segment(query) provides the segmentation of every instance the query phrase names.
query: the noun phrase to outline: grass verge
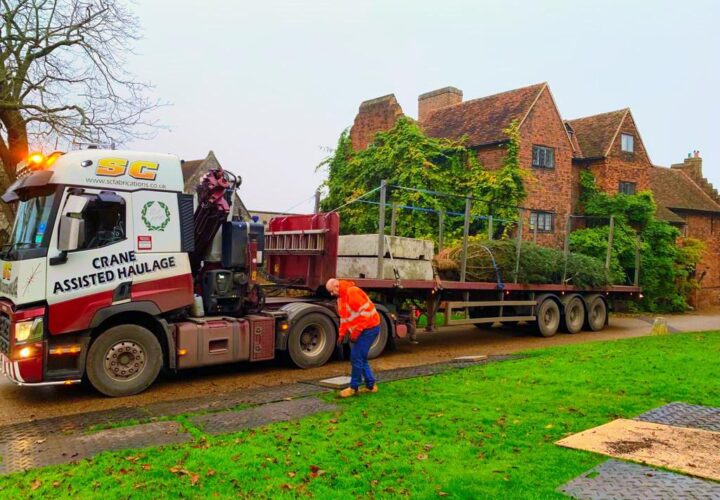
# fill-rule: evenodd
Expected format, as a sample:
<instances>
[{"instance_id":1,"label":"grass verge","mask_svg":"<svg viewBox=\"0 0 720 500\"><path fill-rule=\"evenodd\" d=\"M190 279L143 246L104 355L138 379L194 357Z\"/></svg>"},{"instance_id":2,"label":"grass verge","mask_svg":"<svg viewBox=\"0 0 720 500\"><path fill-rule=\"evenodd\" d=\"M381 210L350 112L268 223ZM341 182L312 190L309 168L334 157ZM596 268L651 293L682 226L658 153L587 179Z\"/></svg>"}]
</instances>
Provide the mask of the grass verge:
<instances>
[{"instance_id":1,"label":"grass verge","mask_svg":"<svg viewBox=\"0 0 720 500\"><path fill-rule=\"evenodd\" d=\"M80 496L84 498L235 497L267 498L309 496L317 498L389 497L410 496L421 498L555 498L555 488L605 459L598 455L556 447L553 443L560 438L619 417L630 417L674 400L720 407L720 333L704 333L630 339L610 342L572 345L532 352L525 358L455 371L432 377L414 379L381 385L381 392L340 402L340 411L315 415L295 422L282 423L226 436L212 437L193 431L194 443L158 449L107 453L77 464L53 467L0 478L0 497Z\"/></svg>"}]
</instances>

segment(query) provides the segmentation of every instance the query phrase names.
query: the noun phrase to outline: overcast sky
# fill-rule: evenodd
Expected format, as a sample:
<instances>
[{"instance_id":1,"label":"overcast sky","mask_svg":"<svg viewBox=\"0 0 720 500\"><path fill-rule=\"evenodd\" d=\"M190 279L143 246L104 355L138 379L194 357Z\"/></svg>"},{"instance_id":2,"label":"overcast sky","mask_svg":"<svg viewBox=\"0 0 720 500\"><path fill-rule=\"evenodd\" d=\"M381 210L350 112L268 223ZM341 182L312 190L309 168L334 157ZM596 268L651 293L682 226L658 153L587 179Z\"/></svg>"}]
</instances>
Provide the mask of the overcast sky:
<instances>
[{"instance_id":1,"label":"overcast sky","mask_svg":"<svg viewBox=\"0 0 720 500\"><path fill-rule=\"evenodd\" d=\"M335 144L341 131L351 125L361 101L393 92L407 115L417 117L417 95L448 85L459 87L467 100L547 80L563 117L570 119L630 106L653 163L663 165L681 161L691 150L700 149L706 177L720 187L720 55L720 1L584 1L326 0L291 1L287 0L240 1L142 0L133 6L145 32L129 68L141 79L153 82L158 97L173 104L156 115L168 129L160 132L155 140L131 143L130 148L175 153L186 159L199 159L212 149L224 167L243 176L241 195L249 209L311 211L311 197L325 176L314 169Z\"/></svg>"}]
</instances>

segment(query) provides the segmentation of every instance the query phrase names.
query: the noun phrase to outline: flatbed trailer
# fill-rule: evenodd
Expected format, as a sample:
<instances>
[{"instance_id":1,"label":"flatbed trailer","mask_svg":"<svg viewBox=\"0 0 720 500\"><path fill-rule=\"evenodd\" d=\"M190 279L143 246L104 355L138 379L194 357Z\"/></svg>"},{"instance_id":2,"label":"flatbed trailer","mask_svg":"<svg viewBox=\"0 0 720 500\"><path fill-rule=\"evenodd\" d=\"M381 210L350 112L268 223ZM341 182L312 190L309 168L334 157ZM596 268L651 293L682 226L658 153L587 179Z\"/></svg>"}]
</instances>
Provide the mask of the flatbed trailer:
<instances>
[{"instance_id":1,"label":"flatbed trailer","mask_svg":"<svg viewBox=\"0 0 720 500\"><path fill-rule=\"evenodd\" d=\"M535 326L540 335L549 337L561 330L573 334L582 330L600 331L608 324L609 312L616 301L634 300L642 296L639 286L617 285L588 289L566 284L539 284L505 283L498 274L496 281L489 282L441 280L437 275L434 280L364 278L336 276L339 223L337 214L311 214L272 219L266 238L267 270L275 272L274 279L311 292L305 297L275 297L268 299L266 306L287 320L287 335L278 338L278 348L290 350L290 356L298 366L315 366L315 361L326 358L304 359L303 352L313 353L315 346L325 344L317 335L335 338L338 321L333 300L324 293L323 285L330 276L351 280L373 297L381 314L381 334L369 352L371 359L378 356L397 339L416 336L418 316L424 315L427 319L426 331L439 331L445 327L467 325L517 324L524 323ZM331 319L334 327L305 321L307 313L316 319L323 314ZM444 316L441 326L435 323L438 312ZM322 328L331 328L325 333Z\"/></svg>"}]
</instances>

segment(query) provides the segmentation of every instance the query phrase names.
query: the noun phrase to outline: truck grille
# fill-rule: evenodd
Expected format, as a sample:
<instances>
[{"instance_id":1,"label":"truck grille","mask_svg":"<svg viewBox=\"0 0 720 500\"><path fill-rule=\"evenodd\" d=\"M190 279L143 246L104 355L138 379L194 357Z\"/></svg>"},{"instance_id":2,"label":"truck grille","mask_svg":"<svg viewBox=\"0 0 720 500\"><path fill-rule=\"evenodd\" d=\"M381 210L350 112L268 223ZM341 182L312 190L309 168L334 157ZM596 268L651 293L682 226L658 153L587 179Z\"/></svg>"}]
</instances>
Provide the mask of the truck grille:
<instances>
[{"instance_id":1,"label":"truck grille","mask_svg":"<svg viewBox=\"0 0 720 500\"><path fill-rule=\"evenodd\" d=\"M8 356L10 352L10 337L11 333L10 330L11 322L9 317L4 314L0 314L0 352Z\"/></svg>"}]
</instances>

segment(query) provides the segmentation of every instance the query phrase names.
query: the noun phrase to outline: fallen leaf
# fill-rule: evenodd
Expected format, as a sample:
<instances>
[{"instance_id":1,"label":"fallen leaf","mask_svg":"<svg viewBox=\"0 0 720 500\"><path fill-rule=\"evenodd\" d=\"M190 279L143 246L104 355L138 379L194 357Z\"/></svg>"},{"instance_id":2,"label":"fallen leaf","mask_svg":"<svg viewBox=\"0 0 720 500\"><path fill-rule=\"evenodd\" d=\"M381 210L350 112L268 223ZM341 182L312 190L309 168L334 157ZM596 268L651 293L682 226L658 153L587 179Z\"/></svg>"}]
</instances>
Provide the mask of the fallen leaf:
<instances>
[{"instance_id":1,"label":"fallen leaf","mask_svg":"<svg viewBox=\"0 0 720 500\"><path fill-rule=\"evenodd\" d=\"M338 422L338 420L336 419L331 419L330 418L329 423L333 424L337 424Z\"/></svg>"},{"instance_id":2,"label":"fallen leaf","mask_svg":"<svg viewBox=\"0 0 720 500\"><path fill-rule=\"evenodd\" d=\"M289 484L285 483L281 485L280 488L284 490L291 490L292 488L293 487Z\"/></svg>"},{"instance_id":3,"label":"fallen leaf","mask_svg":"<svg viewBox=\"0 0 720 500\"><path fill-rule=\"evenodd\" d=\"M549 424L544 427L547 429L552 429L554 427L553 424Z\"/></svg>"},{"instance_id":4,"label":"fallen leaf","mask_svg":"<svg viewBox=\"0 0 720 500\"><path fill-rule=\"evenodd\" d=\"M197 474L193 473L189 473L189 475L192 487L193 486L195 486L198 482L200 478L201 477Z\"/></svg>"},{"instance_id":5,"label":"fallen leaf","mask_svg":"<svg viewBox=\"0 0 720 500\"><path fill-rule=\"evenodd\" d=\"M428 451L432 450L435 447L431 444L425 444L424 447L425 450Z\"/></svg>"},{"instance_id":6,"label":"fallen leaf","mask_svg":"<svg viewBox=\"0 0 720 500\"><path fill-rule=\"evenodd\" d=\"M125 457L125 461L126 460L130 462L135 463L138 461L139 461L140 457L136 456L127 456L129 457Z\"/></svg>"},{"instance_id":7,"label":"fallen leaf","mask_svg":"<svg viewBox=\"0 0 720 500\"><path fill-rule=\"evenodd\" d=\"M216 473L216 471L212 469L209 469L206 474L206 477L211 477L215 475Z\"/></svg>"},{"instance_id":8,"label":"fallen leaf","mask_svg":"<svg viewBox=\"0 0 720 500\"><path fill-rule=\"evenodd\" d=\"M145 463L147 464L142 464L142 469L146 471L152 470L150 469L152 468L151 464L149 464Z\"/></svg>"},{"instance_id":9,"label":"fallen leaf","mask_svg":"<svg viewBox=\"0 0 720 500\"><path fill-rule=\"evenodd\" d=\"M443 491L439 491L438 494L438 496L445 497L443 496L448 496L448 493L447 493Z\"/></svg>"},{"instance_id":10,"label":"fallen leaf","mask_svg":"<svg viewBox=\"0 0 720 500\"><path fill-rule=\"evenodd\" d=\"M296 472L291 471L286 474L291 478L294 478L296 476Z\"/></svg>"},{"instance_id":11,"label":"fallen leaf","mask_svg":"<svg viewBox=\"0 0 720 500\"><path fill-rule=\"evenodd\" d=\"M52 484L53 487L56 488L60 487L61 484L60 481L54 481Z\"/></svg>"},{"instance_id":12,"label":"fallen leaf","mask_svg":"<svg viewBox=\"0 0 720 500\"><path fill-rule=\"evenodd\" d=\"M119 472L121 475L125 475L129 473L129 470L125 469L126 468L121 468L119 471Z\"/></svg>"},{"instance_id":13,"label":"fallen leaf","mask_svg":"<svg viewBox=\"0 0 720 500\"><path fill-rule=\"evenodd\" d=\"M310 469L312 473L316 473L321 469L316 465L310 465Z\"/></svg>"},{"instance_id":14,"label":"fallen leaf","mask_svg":"<svg viewBox=\"0 0 720 500\"><path fill-rule=\"evenodd\" d=\"M421 460L426 460L428 457L428 455L423 453L417 455L417 459L423 461Z\"/></svg>"},{"instance_id":15,"label":"fallen leaf","mask_svg":"<svg viewBox=\"0 0 720 500\"><path fill-rule=\"evenodd\" d=\"M47 439L45 438L41 438L43 439L39 439L35 441L35 444L41 444L47 441Z\"/></svg>"},{"instance_id":16,"label":"fallen leaf","mask_svg":"<svg viewBox=\"0 0 720 500\"><path fill-rule=\"evenodd\" d=\"M37 479L31 483L31 490L37 490L42 484L42 482L38 479Z\"/></svg>"}]
</instances>

